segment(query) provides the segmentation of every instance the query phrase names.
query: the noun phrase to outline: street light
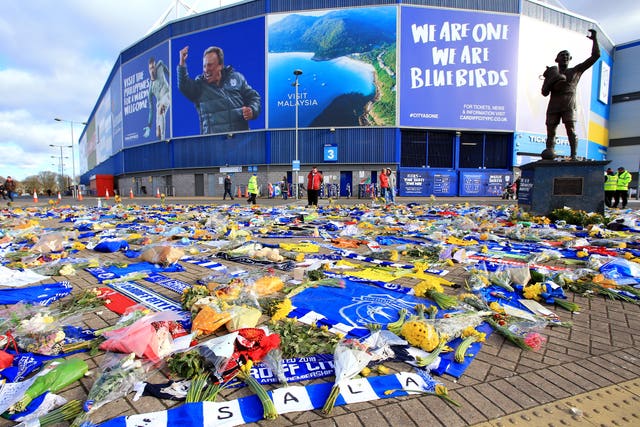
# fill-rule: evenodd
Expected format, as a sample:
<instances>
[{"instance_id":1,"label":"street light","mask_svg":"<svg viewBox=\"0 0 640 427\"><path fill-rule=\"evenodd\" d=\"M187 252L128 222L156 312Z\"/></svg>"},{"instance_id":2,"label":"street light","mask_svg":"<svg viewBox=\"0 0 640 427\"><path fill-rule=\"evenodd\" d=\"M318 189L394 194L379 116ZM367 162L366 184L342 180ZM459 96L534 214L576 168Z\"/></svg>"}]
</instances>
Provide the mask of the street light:
<instances>
[{"instance_id":1,"label":"street light","mask_svg":"<svg viewBox=\"0 0 640 427\"><path fill-rule=\"evenodd\" d=\"M303 74L303 71L299 69L296 69L292 72L295 76L295 81L293 85L295 86L295 160L298 164L298 168L295 172L295 191L296 201L299 197L299 193L298 189L299 183L299 173L300 165L298 149L298 129L299 107L298 91L299 83L299 76Z\"/></svg>"},{"instance_id":2,"label":"street light","mask_svg":"<svg viewBox=\"0 0 640 427\"><path fill-rule=\"evenodd\" d=\"M66 145L61 145L49 144L51 148L52 147L59 147L60 149L60 155L59 159L60 163L60 170L62 187L63 187L61 190L64 192L64 186L65 181L64 176L63 152L63 148L72 148L72 146ZM53 155L52 158L54 157Z\"/></svg>"},{"instance_id":3,"label":"street light","mask_svg":"<svg viewBox=\"0 0 640 427\"><path fill-rule=\"evenodd\" d=\"M53 120L60 122L66 122L70 124L71 136L71 143L70 147L72 152L72 168L73 174L72 178L73 190L73 196L76 197L76 181L75 183L76 177L75 166L74 143L73 125L75 124L86 125L86 122L79 122L58 118L57 117Z\"/></svg>"}]
</instances>

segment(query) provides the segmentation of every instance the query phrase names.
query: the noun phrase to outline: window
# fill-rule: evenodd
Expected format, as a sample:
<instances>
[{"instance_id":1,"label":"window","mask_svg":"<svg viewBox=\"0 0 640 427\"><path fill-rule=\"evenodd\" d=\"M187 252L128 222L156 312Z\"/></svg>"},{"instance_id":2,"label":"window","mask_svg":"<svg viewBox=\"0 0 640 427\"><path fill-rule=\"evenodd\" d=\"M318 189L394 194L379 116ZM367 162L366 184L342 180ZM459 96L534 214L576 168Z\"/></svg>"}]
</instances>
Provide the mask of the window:
<instances>
[{"instance_id":1,"label":"window","mask_svg":"<svg viewBox=\"0 0 640 427\"><path fill-rule=\"evenodd\" d=\"M494 169L508 169L511 164L511 146L510 142L513 137L509 134L479 133L464 132L460 135L459 158L459 168L463 168L475 169L479 168Z\"/></svg>"},{"instance_id":2,"label":"window","mask_svg":"<svg viewBox=\"0 0 640 427\"><path fill-rule=\"evenodd\" d=\"M485 153L484 166L489 169L508 169L511 165L512 149L510 143L513 139L511 135L503 134L485 134Z\"/></svg>"},{"instance_id":3,"label":"window","mask_svg":"<svg viewBox=\"0 0 640 427\"><path fill-rule=\"evenodd\" d=\"M429 132L428 137L428 166L432 168L453 168L453 149L455 137L453 133L441 132Z\"/></svg>"},{"instance_id":4,"label":"window","mask_svg":"<svg viewBox=\"0 0 640 427\"><path fill-rule=\"evenodd\" d=\"M401 167L422 167L426 165L426 132L424 131L403 130L401 134Z\"/></svg>"},{"instance_id":5,"label":"window","mask_svg":"<svg viewBox=\"0 0 640 427\"><path fill-rule=\"evenodd\" d=\"M462 133L460 137L460 145L459 168L481 168L483 165L484 134Z\"/></svg>"}]
</instances>

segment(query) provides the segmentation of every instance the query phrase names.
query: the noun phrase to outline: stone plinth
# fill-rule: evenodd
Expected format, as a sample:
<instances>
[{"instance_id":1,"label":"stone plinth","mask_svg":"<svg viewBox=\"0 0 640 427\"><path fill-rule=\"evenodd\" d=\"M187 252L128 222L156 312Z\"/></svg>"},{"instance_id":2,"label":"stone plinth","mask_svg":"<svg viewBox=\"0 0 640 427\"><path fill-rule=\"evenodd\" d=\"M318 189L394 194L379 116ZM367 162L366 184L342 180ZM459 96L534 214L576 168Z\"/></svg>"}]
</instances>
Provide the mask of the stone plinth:
<instances>
[{"instance_id":1,"label":"stone plinth","mask_svg":"<svg viewBox=\"0 0 640 427\"><path fill-rule=\"evenodd\" d=\"M559 208L568 207L575 210L582 210L588 212L604 213L604 170L609 161L557 161L542 160L520 166L522 173L518 202L522 209L534 215L547 215L552 211Z\"/></svg>"}]
</instances>

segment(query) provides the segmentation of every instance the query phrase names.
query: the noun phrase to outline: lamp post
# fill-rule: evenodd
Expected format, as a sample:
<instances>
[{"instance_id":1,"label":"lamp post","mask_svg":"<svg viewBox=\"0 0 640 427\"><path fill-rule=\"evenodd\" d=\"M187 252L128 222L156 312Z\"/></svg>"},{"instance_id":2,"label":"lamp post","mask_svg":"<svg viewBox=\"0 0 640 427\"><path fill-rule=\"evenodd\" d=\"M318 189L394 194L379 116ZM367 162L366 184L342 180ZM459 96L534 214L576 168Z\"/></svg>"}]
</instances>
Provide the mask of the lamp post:
<instances>
[{"instance_id":1,"label":"lamp post","mask_svg":"<svg viewBox=\"0 0 640 427\"><path fill-rule=\"evenodd\" d=\"M292 72L295 76L295 80L294 84L295 88L295 160L298 164L298 168L295 172L295 191L296 201L299 197L299 173L300 165L298 147L298 135L299 103L298 94L299 80L299 76L303 74L303 71L299 69L296 69Z\"/></svg>"},{"instance_id":2,"label":"lamp post","mask_svg":"<svg viewBox=\"0 0 640 427\"><path fill-rule=\"evenodd\" d=\"M71 144L70 146L72 154L72 170L73 174L72 178L73 192L73 196L76 197L76 184L75 179L76 181L75 161L74 146L74 142L73 125L76 124L86 125L86 122L78 122L64 119L55 117L54 120L60 122L65 122L69 123L71 132Z\"/></svg>"},{"instance_id":3,"label":"lamp post","mask_svg":"<svg viewBox=\"0 0 640 427\"><path fill-rule=\"evenodd\" d=\"M59 147L60 149L60 153L59 160L60 164L61 184L61 189L64 193L64 186L65 182L64 175L63 152L63 148L71 148L71 146L63 145L48 144L52 147ZM52 156L53 159L56 156Z\"/></svg>"}]
</instances>

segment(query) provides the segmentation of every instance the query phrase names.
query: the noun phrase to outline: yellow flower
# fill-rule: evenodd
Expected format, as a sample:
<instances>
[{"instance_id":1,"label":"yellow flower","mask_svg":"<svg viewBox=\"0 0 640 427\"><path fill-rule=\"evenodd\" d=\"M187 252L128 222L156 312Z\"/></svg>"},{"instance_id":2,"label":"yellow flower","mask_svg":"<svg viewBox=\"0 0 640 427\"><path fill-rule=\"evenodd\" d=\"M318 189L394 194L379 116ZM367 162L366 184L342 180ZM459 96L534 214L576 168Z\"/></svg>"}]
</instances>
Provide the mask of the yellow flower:
<instances>
[{"instance_id":1,"label":"yellow flower","mask_svg":"<svg viewBox=\"0 0 640 427\"><path fill-rule=\"evenodd\" d=\"M365 367L361 370L360 374L361 376L366 377L370 375L371 373L371 369L367 367Z\"/></svg>"},{"instance_id":2,"label":"yellow flower","mask_svg":"<svg viewBox=\"0 0 640 427\"><path fill-rule=\"evenodd\" d=\"M444 292L443 287L437 283L432 281L425 280L415 285L414 289L415 295L420 297L424 297L429 291Z\"/></svg>"},{"instance_id":3,"label":"yellow flower","mask_svg":"<svg viewBox=\"0 0 640 427\"><path fill-rule=\"evenodd\" d=\"M287 318L288 314L292 311L293 307L290 298L285 298L282 302L278 303L277 308L274 314L272 315L271 320L275 322Z\"/></svg>"},{"instance_id":4,"label":"yellow flower","mask_svg":"<svg viewBox=\"0 0 640 427\"><path fill-rule=\"evenodd\" d=\"M65 264L59 271L59 275L66 276L71 276L76 274L76 270L74 268L71 264Z\"/></svg>"},{"instance_id":5,"label":"yellow flower","mask_svg":"<svg viewBox=\"0 0 640 427\"><path fill-rule=\"evenodd\" d=\"M493 311L497 313L503 313L505 312L501 305L497 302L494 301L489 304L489 308Z\"/></svg>"},{"instance_id":6,"label":"yellow flower","mask_svg":"<svg viewBox=\"0 0 640 427\"><path fill-rule=\"evenodd\" d=\"M424 322L417 320L411 320L404 323L401 329L401 335L413 346L418 347L426 351L431 351L436 348L439 342L438 334L434 327Z\"/></svg>"},{"instance_id":7,"label":"yellow flower","mask_svg":"<svg viewBox=\"0 0 640 427\"><path fill-rule=\"evenodd\" d=\"M251 359L247 359L246 363L239 368L246 374L250 374L251 369L253 365L253 361Z\"/></svg>"},{"instance_id":8,"label":"yellow flower","mask_svg":"<svg viewBox=\"0 0 640 427\"><path fill-rule=\"evenodd\" d=\"M424 271L428 269L429 268L429 264L425 262L415 262L414 265L414 269L417 275L424 274Z\"/></svg>"},{"instance_id":9,"label":"yellow flower","mask_svg":"<svg viewBox=\"0 0 640 427\"><path fill-rule=\"evenodd\" d=\"M486 334L478 331L472 326L467 326L462 332L461 336L463 339L469 337L473 336L476 337L476 342L484 342L486 338Z\"/></svg>"},{"instance_id":10,"label":"yellow flower","mask_svg":"<svg viewBox=\"0 0 640 427\"><path fill-rule=\"evenodd\" d=\"M72 249L80 251L85 249L86 247L87 246L80 242L73 242L72 245Z\"/></svg>"},{"instance_id":11,"label":"yellow flower","mask_svg":"<svg viewBox=\"0 0 640 427\"><path fill-rule=\"evenodd\" d=\"M475 335L477 331L475 329L473 326L469 326L464 329L463 330L461 335L463 339L469 336Z\"/></svg>"},{"instance_id":12,"label":"yellow flower","mask_svg":"<svg viewBox=\"0 0 640 427\"><path fill-rule=\"evenodd\" d=\"M523 296L527 299L540 300L540 295L543 291L541 283L535 283L535 284L523 287Z\"/></svg>"},{"instance_id":13,"label":"yellow flower","mask_svg":"<svg viewBox=\"0 0 640 427\"><path fill-rule=\"evenodd\" d=\"M448 391L447 387L441 384L436 384L435 389L435 391L436 395L441 396L448 396Z\"/></svg>"},{"instance_id":14,"label":"yellow flower","mask_svg":"<svg viewBox=\"0 0 640 427\"><path fill-rule=\"evenodd\" d=\"M383 365L378 365L377 367L376 365L376 370L379 374L384 375L388 375L390 372L389 368Z\"/></svg>"},{"instance_id":15,"label":"yellow flower","mask_svg":"<svg viewBox=\"0 0 640 427\"><path fill-rule=\"evenodd\" d=\"M576 252L576 256L579 258L584 258L589 256L589 253L587 251L583 250Z\"/></svg>"}]
</instances>

